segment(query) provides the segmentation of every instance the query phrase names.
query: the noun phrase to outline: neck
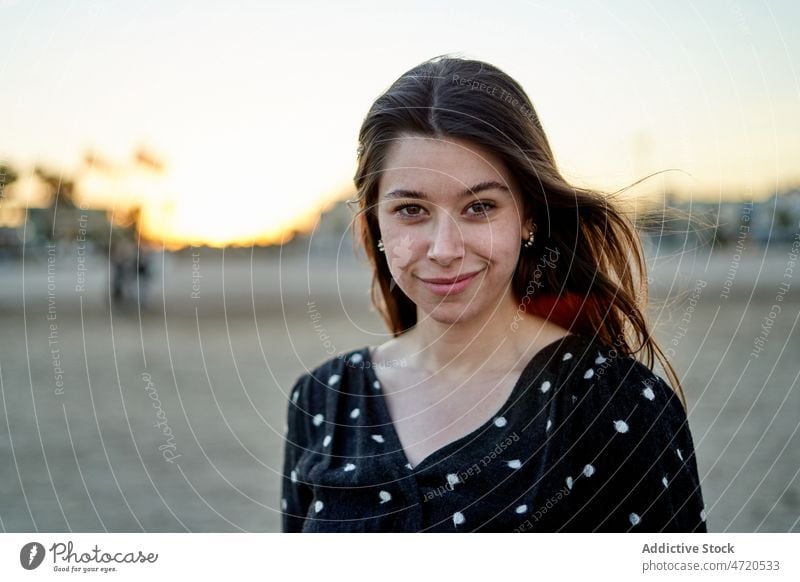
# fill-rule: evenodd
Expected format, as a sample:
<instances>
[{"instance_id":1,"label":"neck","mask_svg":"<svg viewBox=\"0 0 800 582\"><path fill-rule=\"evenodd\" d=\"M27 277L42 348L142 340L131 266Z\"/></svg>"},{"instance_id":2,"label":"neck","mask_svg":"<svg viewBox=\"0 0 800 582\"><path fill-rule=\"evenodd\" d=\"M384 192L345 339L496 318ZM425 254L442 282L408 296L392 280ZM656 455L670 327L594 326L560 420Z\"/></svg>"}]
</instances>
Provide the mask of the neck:
<instances>
[{"instance_id":1,"label":"neck","mask_svg":"<svg viewBox=\"0 0 800 582\"><path fill-rule=\"evenodd\" d=\"M566 334L567 330L538 316L519 310L510 287L497 311L488 310L485 314L454 323L437 321L418 312L418 324L406 333L412 345L414 364L418 370L433 374L441 372L448 376L454 374L459 376L508 371L509 367L524 366L539 349Z\"/></svg>"}]
</instances>

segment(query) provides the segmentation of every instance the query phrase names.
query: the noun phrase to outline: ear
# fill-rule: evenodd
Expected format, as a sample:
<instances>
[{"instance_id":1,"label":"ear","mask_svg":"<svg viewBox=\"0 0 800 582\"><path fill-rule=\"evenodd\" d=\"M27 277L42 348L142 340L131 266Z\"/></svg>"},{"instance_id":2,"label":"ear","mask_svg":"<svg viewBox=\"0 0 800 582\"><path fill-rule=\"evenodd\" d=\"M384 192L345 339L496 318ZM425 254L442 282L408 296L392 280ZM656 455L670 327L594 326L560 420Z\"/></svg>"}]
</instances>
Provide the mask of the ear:
<instances>
[{"instance_id":1,"label":"ear","mask_svg":"<svg viewBox=\"0 0 800 582\"><path fill-rule=\"evenodd\" d=\"M523 223L522 230L522 237L524 240L528 240L530 230L536 228L532 219L528 219Z\"/></svg>"}]
</instances>

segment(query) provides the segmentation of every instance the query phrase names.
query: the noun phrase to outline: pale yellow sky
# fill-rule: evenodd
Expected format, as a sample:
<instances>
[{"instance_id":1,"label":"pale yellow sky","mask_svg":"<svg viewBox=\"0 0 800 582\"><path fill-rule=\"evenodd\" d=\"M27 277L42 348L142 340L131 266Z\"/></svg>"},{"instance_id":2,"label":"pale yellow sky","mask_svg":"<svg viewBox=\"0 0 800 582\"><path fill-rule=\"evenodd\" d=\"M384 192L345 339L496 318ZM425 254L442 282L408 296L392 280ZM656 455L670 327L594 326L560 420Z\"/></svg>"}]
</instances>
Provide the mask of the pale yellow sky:
<instances>
[{"instance_id":1,"label":"pale yellow sky","mask_svg":"<svg viewBox=\"0 0 800 582\"><path fill-rule=\"evenodd\" d=\"M662 185L701 198L761 198L800 181L800 76L798 72L800 8L794 2L504 2L431 3L306 2L269 6L262 2L203 3L98 1L40 3L0 0L0 120L0 157L25 168L39 161L72 173L89 148L122 166L114 177L95 175L86 191L114 195L123 205L132 191L146 202L148 220L175 240L225 242L277 236L285 226L352 187L357 131L372 100L404 71L430 57L450 51L492 62L519 80L536 107L565 174L577 183L616 190L651 172L669 168L682 170L641 188L641 194L658 195ZM125 166L141 144L163 156L169 170L156 181L126 174Z\"/></svg>"}]
</instances>

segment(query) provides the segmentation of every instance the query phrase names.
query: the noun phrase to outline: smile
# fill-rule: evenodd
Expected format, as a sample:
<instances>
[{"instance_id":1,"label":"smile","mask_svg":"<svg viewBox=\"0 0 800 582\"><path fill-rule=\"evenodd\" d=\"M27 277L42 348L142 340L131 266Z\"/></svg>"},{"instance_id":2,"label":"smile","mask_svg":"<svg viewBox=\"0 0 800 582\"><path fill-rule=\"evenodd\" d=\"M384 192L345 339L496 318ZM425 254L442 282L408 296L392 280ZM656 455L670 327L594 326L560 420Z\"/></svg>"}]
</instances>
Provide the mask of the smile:
<instances>
[{"instance_id":1,"label":"smile","mask_svg":"<svg viewBox=\"0 0 800 582\"><path fill-rule=\"evenodd\" d=\"M425 279L419 278L431 292L437 295L443 296L457 294L463 292L477 277L483 270L468 274L463 275L454 279L439 278Z\"/></svg>"}]
</instances>

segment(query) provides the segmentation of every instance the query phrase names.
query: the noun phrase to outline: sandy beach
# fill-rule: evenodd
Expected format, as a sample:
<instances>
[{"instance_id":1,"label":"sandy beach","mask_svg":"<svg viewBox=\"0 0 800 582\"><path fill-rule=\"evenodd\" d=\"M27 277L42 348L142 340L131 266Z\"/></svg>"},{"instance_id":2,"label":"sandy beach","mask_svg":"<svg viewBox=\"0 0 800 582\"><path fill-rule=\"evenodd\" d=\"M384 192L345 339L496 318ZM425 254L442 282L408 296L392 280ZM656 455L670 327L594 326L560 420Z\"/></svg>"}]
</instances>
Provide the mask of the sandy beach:
<instances>
[{"instance_id":1,"label":"sandy beach","mask_svg":"<svg viewBox=\"0 0 800 582\"><path fill-rule=\"evenodd\" d=\"M296 377L335 354L388 339L387 331L368 301L369 269L356 259L288 254L280 258L202 251L197 256L157 255L153 280L141 304L108 310L109 265L95 256L79 269L72 248L29 253L24 262L0 262L0 463L0 528L6 532L279 531L279 494L286 395ZM740 257L730 248L709 253L666 253L651 261L653 300L650 315L663 348L670 348L674 364L684 383L707 511L709 532L800 532L800 391L798 387L800 336L796 330L800 309L800 269L787 277L788 247L768 249L751 249Z\"/></svg>"}]
</instances>

